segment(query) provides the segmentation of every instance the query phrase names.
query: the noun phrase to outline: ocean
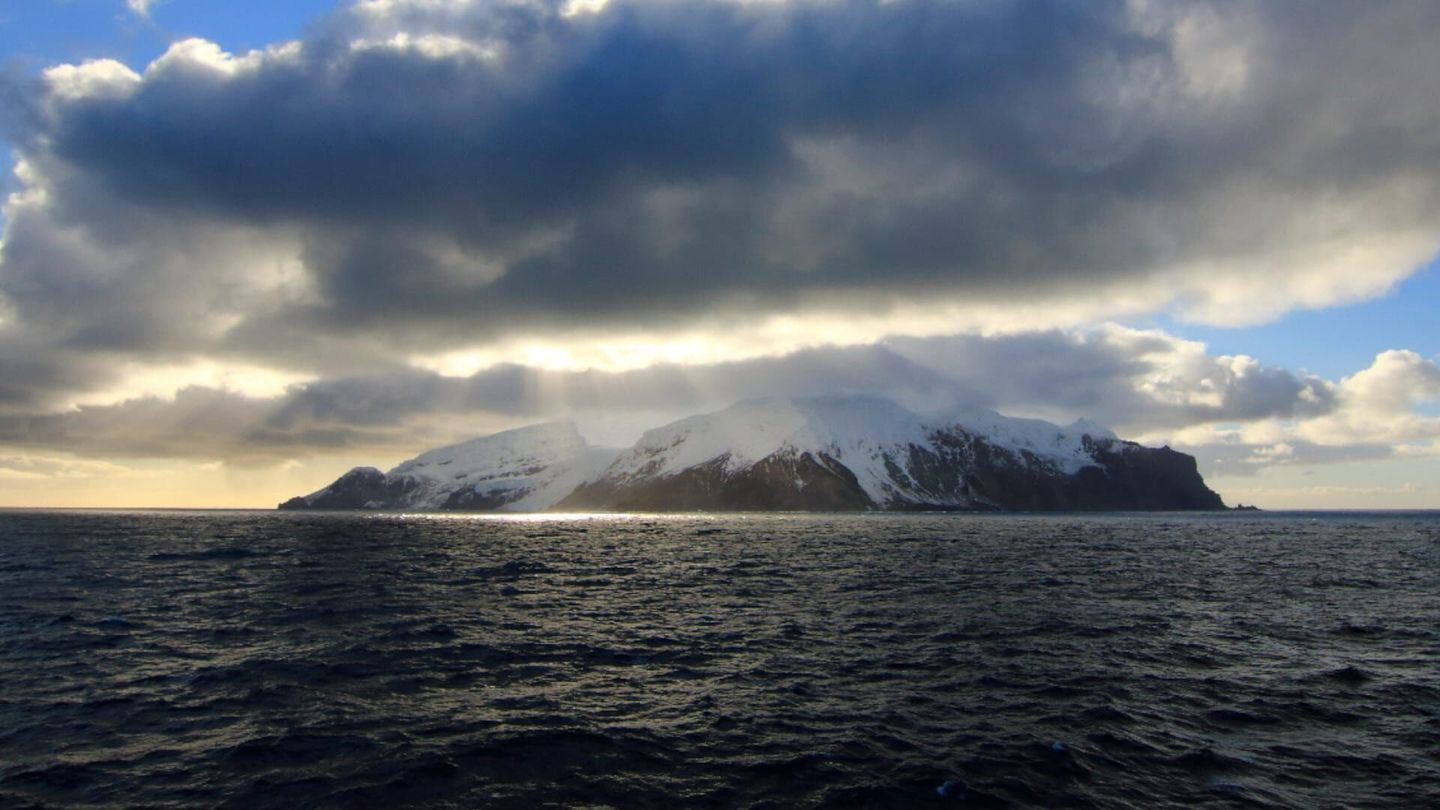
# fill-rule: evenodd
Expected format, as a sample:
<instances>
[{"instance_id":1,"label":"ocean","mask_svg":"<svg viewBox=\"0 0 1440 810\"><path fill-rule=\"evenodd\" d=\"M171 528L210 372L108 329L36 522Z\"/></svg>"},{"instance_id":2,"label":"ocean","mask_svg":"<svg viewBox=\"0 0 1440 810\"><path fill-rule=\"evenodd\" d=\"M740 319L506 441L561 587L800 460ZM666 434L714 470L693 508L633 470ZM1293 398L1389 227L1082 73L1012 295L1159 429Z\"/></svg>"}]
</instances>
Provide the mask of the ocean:
<instances>
[{"instance_id":1,"label":"ocean","mask_svg":"<svg viewBox=\"0 0 1440 810\"><path fill-rule=\"evenodd\" d=\"M408 807L1429 807L1440 806L1440 513L993 515L438 516L352 513L0 511L0 807Z\"/></svg>"}]
</instances>

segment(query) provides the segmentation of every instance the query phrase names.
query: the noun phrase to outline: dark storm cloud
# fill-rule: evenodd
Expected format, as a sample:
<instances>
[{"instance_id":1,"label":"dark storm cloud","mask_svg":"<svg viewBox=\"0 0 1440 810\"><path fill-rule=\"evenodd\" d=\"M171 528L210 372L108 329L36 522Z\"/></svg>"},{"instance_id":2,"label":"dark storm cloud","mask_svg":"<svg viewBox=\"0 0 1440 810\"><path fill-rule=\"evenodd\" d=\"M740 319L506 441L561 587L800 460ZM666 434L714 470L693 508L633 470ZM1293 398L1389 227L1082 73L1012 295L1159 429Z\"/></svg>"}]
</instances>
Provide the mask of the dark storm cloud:
<instances>
[{"instance_id":1,"label":"dark storm cloud","mask_svg":"<svg viewBox=\"0 0 1440 810\"><path fill-rule=\"evenodd\" d=\"M21 336L8 336L0 329L0 391L0 413L10 410L44 410L56 399L74 391L115 382L118 375L99 358L55 353L52 348Z\"/></svg>"},{"instance_id":2,"label":"dark storm cloud","mask_svg":"<svg viewBox=\"0 0 1440 810\"><path fill-rule=\"evenodd\" d=\"M1223 0L1193 4L998 0L991 2L610 3L602 12L561 15L553 3L393 3L358 3L317 24L302 45L228 59L205 42L180 43L140 76L103 62L5 83L7 125L25 163L24 193L11 203L0 269L1 341L31 341L33 362L59 367L99 351L151 362L197 355L342 375L402 365L409 356L524 337L568 336L607 330L745 329L758 317L819 311L876 314L896 304L971 304L985 312L1042 299L1055 303L1057 322L1074 323L1068 304L1099 311L1124 282L1149 307L1176 301L1217 317L1270 313L1377 292L1435 249L1440 112L1429 78L1440 74L1440 7L1427 1L1356 4ZM1341 266L1305 252L1352 236L1362 252ZM14 385L0 392L10 406L55 398ZM1255 413L1284 392L1255 390ZM79 388L96 377L55 370Z\"/></svg>"}]
</instances>

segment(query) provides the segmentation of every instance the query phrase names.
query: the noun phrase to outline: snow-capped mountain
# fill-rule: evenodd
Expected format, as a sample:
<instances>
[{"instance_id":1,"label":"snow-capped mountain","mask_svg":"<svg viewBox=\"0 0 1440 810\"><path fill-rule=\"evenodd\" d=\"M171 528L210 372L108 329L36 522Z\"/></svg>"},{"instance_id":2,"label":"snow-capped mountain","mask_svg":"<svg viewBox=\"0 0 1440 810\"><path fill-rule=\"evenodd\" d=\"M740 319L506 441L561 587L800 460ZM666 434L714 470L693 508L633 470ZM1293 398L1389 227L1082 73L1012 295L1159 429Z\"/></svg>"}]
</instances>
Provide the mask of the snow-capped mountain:
<instances>
[{"instance_id":1,"label":"snow-capped mountain","mask_svg":"<svg viewBox=\"0 0 1440 810\"><path fill-rule=\"evenodd\" d=\"M282 503L281 509L374 509L538 511L548 509L602 469L614 458L616 451L589 447L571 422L555 422L511 430L426 452L384 473L372 467L355 468L323 490Z\"/></svg>"},{"instance_id":2,"label":"snow-capped mountain","mask_svg":"<svg viewBox=\"0 0 1440 810\"><path fill-rule=\"evenodd\" d=\"M799 510L814 509L1060 509L1221 508L1220 499L1204 485L1190 456L1119 441L1113 434L1083 421L1064 429L1044 421L1010 418L984 409L965 409L927 419L886 400L872 397L819 397L746 401L718 413L690 417L648 432L600 476L561 502L562 508Z\"/></svg>"},{"instance_id":3,"label":"snow-capped mountain","mask_svg":"<svg viewBox=\"0 0 1440 810\"><path fill-rule=\"evenodd\" d=\"M373 468L355 469L323 491L287 502L281 508L356 508L505 510L592 509L627 511L732 510L1105 509L1223 509L1220 498L1205 486L1191 457L1166 448L1154 449L1119 440L1110 432L1084 421L1063 428L1044 421L1006 417L990 410L970 408L927 417L875 396L747 400L720 412L689 417L646 432L634 446L618 454L590 449L569 423L535 426L431 451L382 474Z\"/></svg>"}]
</instances>

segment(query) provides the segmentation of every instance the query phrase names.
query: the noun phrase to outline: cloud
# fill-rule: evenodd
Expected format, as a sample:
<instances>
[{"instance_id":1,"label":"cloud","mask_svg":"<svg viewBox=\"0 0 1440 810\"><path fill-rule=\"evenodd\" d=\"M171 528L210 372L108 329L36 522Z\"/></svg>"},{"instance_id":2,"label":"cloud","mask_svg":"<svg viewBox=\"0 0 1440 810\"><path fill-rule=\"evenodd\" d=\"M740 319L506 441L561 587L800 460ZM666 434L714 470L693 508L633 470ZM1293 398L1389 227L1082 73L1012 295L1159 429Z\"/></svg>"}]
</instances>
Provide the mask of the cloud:
<instances>
[{"instance_id":1,"label":"cloud","mask_svg":"<svg viewBox=\"0 0 1440 810\"><path fill-rule=\"evenodd\" d=\"M772 355L825 343L865 343L890 335L1066 328L1121 314L1167 309L1210 323L1243 323L1380 294L1439 250L1440 107L1425 89L1440 67L1433 44L1440 8L1429 2L1335 5L1294 2L732 2L561 4L369 0L319 21L304 40L237 55L202 40L180 41L142 71L109 60L53 67L37 80L9 81L6 124L20 156L19 190L6 202L0 278L0 407L13 412L60 407L117 381L104 369L117 363L230 362L325 378L389 374L450 352L499 353L534 344L577 356L606 339L663 347L674 339L716 346L705 362ZM1162 421L1221 413L1262 414L1308 384L1261 368L1206 369L1223 398L1168 403Z\"/></svg>"},{"instance_id":2,"label":"cloud","mask_svg":"<svg viewBox=\"0 0 1440 810\"><path fill-rule=\"evenodd\" d=\"M143 17L149 17L150 9L164 0L126 0L126 4L129 9L136 14Z\"/></svg>"},{"instance_id":3,"label":"cloud","mask_svg":"<svg viewBox=\"0 0 1440 810\"><path fill-rule=\"evenodd\" d=\"M1434 502L1435 488L1408 482L1388 486L1358 485L1271 486L1246 490L1235 488L1235 493L1296 505L1290 508L1327 509L1379 508L1384 509L1425 509Z\"/></svg>"},{"instance_id":4,"label":"cloud","mask_svg":"<svg viewBox=\"0 0 1440 810\"><path fill-rule=\"evenodd\" d=\"M780 357L701 365L663 364L621 372L545 370L507 363L460 378L414 369L293 384L279 395L249 395L210 387L188 386L169 396L151 396L53 414L0 416L0 446L46 451L62 450L94 458L173 458L256 466L335 453L390 458L526 423L571 416L596 443L622 445L635 440L640 430L692 413L719 409L740 398L829 394L880 394L922 411L941 413L959 405L980 405L1061 422L1085 416L1152 443L1169 442L1199 456L1207 472L1247 475L1265 468L1390 458L1398 453L1437 453L1440 422L1415 409L1434 393L1436 365L1408 352L1384 352L1370 368L1337 382L1266 366L1250 358L1208 355L1202 345L1159 332L1111 326L1093 330L895 340L880 346L811 349ZM1350 425L1344 433L1325 426Z\"/></svg>"},{"instance_id":5,"label":"cloud","mask_svg":"<svg viewBox=\"0 0 1440 810\"><path fill-rule=\"evenodd\" d=\"M1256 420L1247 424L1203 423L1173 431L1168 438L1200 459L1204 468L1233 475L1247 475L1272 466L1295 466L1404 457L1440 456L1440 417L1428 414L1419 406L1440 401L1440 365L1411 351L1392 350L1379 353L1371 366L1341 380L1338 384L1327 384L1330 394L1328 407L1279 419Z\"/></svg>"},{"instance_id":6,"label":"cloud","mask_svg":"<svg viewBox=\"0 0 1440 810\"><path fill-rule=\"evenodd\" d=\"M59 479L100 479L137 476L142 473L124 466L102 461L87 460L62 456L19 454L0 454L0 480L8 479L12 481L39 481Z\"/></svg>"},{"instance_id":7,"label":"cloud","mask_svg":"<svg viewBox=\"0 0 1440 810\"><path fill-rule=\"evenodd\" d=\"M937 406L964 398L963 388L942 375L881 348L816 349L786 357L694 367L669 364L625 372L553 371L504 364L461 379L413 369L360 377L337 378L293 385L281 396L253 396L213 387L187 386L168 396L147 396L118 403L82 406L64 413L0 416L0 446L59 448L89 456L210 459L239 463L274 463L288 458L337 451L410 452L528 422L573 416L583 421L596 442L630 443L639 430L693 412L720 408L739 398L845 393L883 394L917 405Z\"/></svg>"},{"instance_id":8,"label":"cloud","mask_svg":"<svg viewBox=\"0 0 1440 810\"><path fill-rule=\"evenodd\" d=\"M887 345L911 360L941 372L995 408L1022 411L1061 420L1080 414L1131 432L1147 434L1194 425L1312 417L1330 412L1335 406L1335 385L1316 376L1268 366L1248 356L1212 356L1201 342L1183 340L1160 331L1132 329L1111 324L1091 330L1053 330L992 337L972 336L891 340Z\"/></svg>"},{"instance_id":9,"label":"cloud","mask_svg":"<svg viewBox=\"0 0 1440 810\"><path fill-rule=\"evenodd\" d=\"M1320 444L1292 437L1286 440L1267 443L1252 443L1233 433L1223 433L1200 444L1178 444L1179 449L1195 455L1203 473L1208 476L1250 477L1276 467L1305 467L1392 459L1395 455L1395 448L1388 444L1369 442L1349 444Z\"/></svg>"},{"instance_id":10,"label":"cloud","mask_svg":"<svg viewBox=\"0 0 1440 810\"><path fill-rule=\"evenodd\" d=\"M1420 435L1440 436L1440 419L1418 415L1414 407L1420 403L1440 401L1440 366L1412 351L1393 350L1380 353L1370 367L1344 379L1338 388L1344 407L1308 428L1313 435L1341 438L1368 437L1399 442Z\"/></svg>"}]
</instances>

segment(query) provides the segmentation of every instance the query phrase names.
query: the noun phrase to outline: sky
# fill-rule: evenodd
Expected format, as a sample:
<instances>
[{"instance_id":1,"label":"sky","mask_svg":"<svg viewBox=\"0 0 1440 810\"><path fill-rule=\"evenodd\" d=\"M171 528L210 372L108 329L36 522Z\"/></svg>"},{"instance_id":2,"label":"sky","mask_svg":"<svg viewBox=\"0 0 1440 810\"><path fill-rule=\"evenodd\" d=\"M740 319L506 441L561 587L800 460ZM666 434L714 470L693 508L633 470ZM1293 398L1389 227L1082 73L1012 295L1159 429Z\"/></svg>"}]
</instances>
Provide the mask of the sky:
<instances>
[{"instance_id":1,"label":"sky","mask_svg":"<svg viewBox=\"0 0 1440 810\"><path fill-rule=\"evenodd\" d=\"M208 0L0 0L0 140L9 169L0 193L0 506L266 506L319 488L353 465L389 466L435 445L547 419L574 418L593 443L629 444L643 427L751 397L870 392L925 411L965 403L1060 422L1089 417L1128 438L1190 452L1225 501L1274 508L1440 508L1440 268L1440 49L1440 5L1426 0L1331 4L1290 0L892 0L405 0L220 2Z\"/></svg>"}]
</instances>

